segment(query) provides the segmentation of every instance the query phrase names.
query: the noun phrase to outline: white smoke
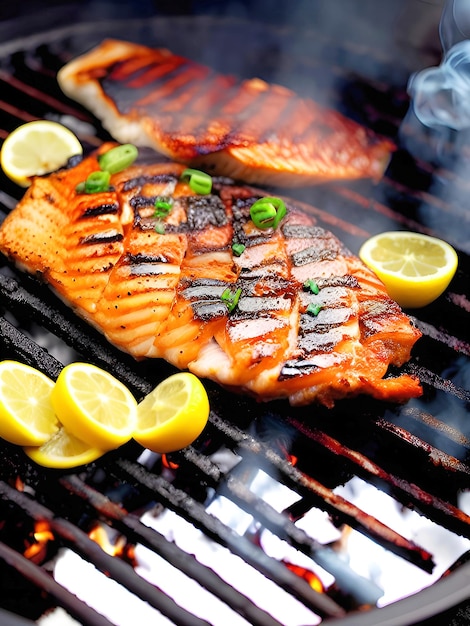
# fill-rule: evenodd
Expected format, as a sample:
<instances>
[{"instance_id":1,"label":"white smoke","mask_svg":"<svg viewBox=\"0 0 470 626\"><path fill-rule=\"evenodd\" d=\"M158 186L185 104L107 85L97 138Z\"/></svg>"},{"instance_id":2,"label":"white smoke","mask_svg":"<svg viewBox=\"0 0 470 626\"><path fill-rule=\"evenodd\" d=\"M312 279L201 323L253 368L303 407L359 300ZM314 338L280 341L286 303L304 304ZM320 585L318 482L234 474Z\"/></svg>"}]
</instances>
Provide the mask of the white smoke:
<instances>
[{"instance_id":1,"label":"white smoke","mask_svg":"<svg viewBox=\"0 0 470 626\"><path fill-rule=\"evenodd\" d=\"M408 85L408 92L412 100L412 106L416 116L422 124L431 128L446 127L457 131L470 128L470 0L448 0L442 14L439 31L441 43L443 50L443 57L440 66L425 69L414 74L410 77Z\"/></svg>"}]
</instances>

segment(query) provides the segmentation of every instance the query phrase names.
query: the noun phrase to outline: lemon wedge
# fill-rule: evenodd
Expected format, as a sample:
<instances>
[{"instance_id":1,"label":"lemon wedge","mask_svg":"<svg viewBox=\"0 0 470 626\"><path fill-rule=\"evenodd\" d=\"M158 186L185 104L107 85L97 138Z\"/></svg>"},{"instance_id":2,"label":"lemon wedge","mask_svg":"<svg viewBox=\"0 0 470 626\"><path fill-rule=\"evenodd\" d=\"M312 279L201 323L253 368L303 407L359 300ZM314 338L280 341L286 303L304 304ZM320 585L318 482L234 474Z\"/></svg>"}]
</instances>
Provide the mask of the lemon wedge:
<instances>
[{"instance_id":1,"label":"lemon wedge","mask_svg":"<svg viewBox=\"0 0 470 626\"><path fill-rule=\"evenodd\" d=\"M180 372L165 379L160 383L137 405L137 426L133 436L139 444L155 452L166 453L179 450L191 444L202 432L208 420L210 408L206 390L199 378L188 372Z\"/></svg>"},{"instance_id":2,"label":"lemon wedge","mask_svg":"<svg viewBox=\"0 0 470 626\"><path fill-rule=\"evenodd\" d=\"M42 446L33 446L23 447L24 451L29 458L39 465L50 468L64 469L77 467L92 462L103 455L105 452L97 448L91 446L78 439L61 426L58 431L54 434Z\"/></svg>"},{"instance_id":3,"label":"lemon wedge","mask_svg":"<svg viewBox=\"0 0 470 626\"><path fill-rule=\"evenodd\" d=\"M0 436L11 443L19 445L41 445L45 442L57 431L59 426L50 398L54 382L38 370L20 362L9 360L5 360L0 363Z\"/></svg>"},{"instance_id":4,"label":"lemon wedge","mask_svg":"<svg viewBox=\"0 0 470 626\"><path fill-rule=\"evenodd\" d=\"M31 182L31 177L51 172L65 165L71 156L82 154L83 150L81 143L72 131L59 123L46 120L37 120L20 125L8 135L3 143L0 154L0 163L3 170L8 177L20 186L27 187Z\"/></svg>"},{"instance_id":5,"label":"lemon wedge","mask_svg":"<svg viewBox=\"0 0 470 626\"><path fill-rule=\"evenodd\" d=\"M136 427L137 413L137 401L126 386L106 371L94 365L80 362L74 362L62 368L51 394L51 401L59 421L69 433L91 447L103 450L115 449L130 440Z\"/></svg>"},{"instance_id":6,"label":"lemon wedge","mask_svg":"<svg viewBox=\"0 0 470 626\"><path fill-rule=\"evenodd\" d=\"M367 240L359 250L359 257L383 282L390 297L404 308L415 308L422 307L434 301L445 291L456 272L458 264L457 252L446 242L440 239L417 233L405 231L391 231L378 234Z\"/></svg>"}]
</instances>

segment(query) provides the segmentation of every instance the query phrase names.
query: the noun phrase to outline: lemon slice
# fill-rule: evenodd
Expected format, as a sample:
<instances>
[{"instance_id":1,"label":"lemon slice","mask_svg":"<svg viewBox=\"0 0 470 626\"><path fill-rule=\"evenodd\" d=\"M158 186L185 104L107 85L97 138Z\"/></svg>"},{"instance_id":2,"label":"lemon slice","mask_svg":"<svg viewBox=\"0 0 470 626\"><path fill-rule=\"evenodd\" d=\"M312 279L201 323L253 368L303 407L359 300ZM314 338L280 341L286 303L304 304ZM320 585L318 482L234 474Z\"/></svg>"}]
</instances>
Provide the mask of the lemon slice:
<instances>
[{"instance_id":1,"label":"lemon slice","mask_svg":"<svg viewBox=\"0 0 470 626\"><path fill-rule=\"evenodd\" d=\"M137 401L126 386L106 371L92 364L74 362L63 368L51 393L51 400L58 419L68 432L92 447L107 450L116 448L130 440L135 429L137 413Z\"/></svg>"},{"instance_id":2,"label":"lemon slice","mask_svg":"<svg viewBox=\"0 0 470 626\"><path fill-rule=\"evenodd\" d=\"M40 445L47 441L57 430L59 426L50 398L55 383L42 373L34 368L19 362L10 360L0 361L0 436L9 442L19 445Z\"/></svg>"},{"instance_id":3,"label":"lemon slice","mask_svg":"<svg viewBox=\"0 0 470 626\"><path fill-rule=\"evenodd\" d=\"M137 420L137 427L134 433L134 439L141 445L155 452L166 453L182 449L193 442L202 432L208 420L210 407L207 393L200 379L188 372L181 372L171 376L161 382L138 404Z\"/></svg>"},{"instance_id":4,"label":"lemon slice","mask_svg":"<svg viewBox=\"0 0 470 626\"><path fill-rule=\"evenodd\" d=\"M0 155L1 166L7 176L20 186L27 187L31 182L31 177L51 172L65 165L70 157L82 153L83 149L80 142L73 132L64 126L56 122L45 120L38 120L21 125L9 134L3 143Z\"/></svg>"},{"instance_id":5,"label":"lemon slice","mask_svg":"<svg viewBox=\"0 0 470 626\"><path fill-rule=\"evenodd\" d=\"M75 437L64 428L60 427L58 431L49 438L47 442L40 446L29 446L23 448L27 456L36 463L42 466L52 468L59 468L63 469L76 467L90 463L103 455L105 451L92 447Z\"/></svg>"},{"instance_id":6,"label":"lemon slice","mask_svg":"<svg viewBox=\"0 0 470 626\"><path fill-rule=\"evenodd\" d=\"M391 231L376 235L367 240L362 246L359 252L360 259L382 280L390 297L403 307L415 308L424 306L432 302L444 292L455 274L458 263L458 258L454 249L447 243L439 239L422 234L404 231Z\"/></svg>"}]
</instances>

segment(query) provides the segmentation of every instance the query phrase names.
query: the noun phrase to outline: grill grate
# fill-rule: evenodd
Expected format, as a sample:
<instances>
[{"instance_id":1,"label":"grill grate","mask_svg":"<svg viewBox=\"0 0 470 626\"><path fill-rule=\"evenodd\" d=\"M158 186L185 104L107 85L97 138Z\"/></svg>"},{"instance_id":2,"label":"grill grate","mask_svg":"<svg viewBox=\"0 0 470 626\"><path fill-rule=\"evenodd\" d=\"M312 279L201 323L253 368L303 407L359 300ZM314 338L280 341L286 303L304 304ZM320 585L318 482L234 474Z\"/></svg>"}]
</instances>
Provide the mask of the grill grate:
<instances>
[{"instance_id":1,"label":"grill grate","mask_svg":"<svg viewBox=\"0 0 470 626\"><path fill-rule=\"evenodd\" d=\"M362 398L340 403L331 411L318 406L292 410L280 402L263 406L208 385L212 411L207 429L194 445L167 458L175 467L165 470L159 457L150 468L140 461L140 449L131 444L74 473L37 470L15 447L2 443L0 502L4 521L13 510L20 527L31 528L35 521L48 520L57 548L69 547L178 624L206 623L137 575L131 564L105 553L87 534L97 520L123 533L129 543L143 544L188 574L254 625L266 626L280 623L246 596L222 580L220 576L140 521L139 514L156 503L195 525L208 538L231 551L329 623L367 625L407 623L410 606L430 616L433 603L426 592L385 609L355 612L375 605L381 592L373 582L355 572L332 546L324 546L295 524L315 506L326 512L337 527L350 526L427 573L433 569L435 555L393 530L335 491L354 475L392 495L400 505L412 507L447 529L470 539L470 518L458 505L459 492L468 489L470 472L468 414L470 399L468 380L470 348L468 330L469 243L461 223L468 220L458 201L466 183L441 166L437 184L431 167L400 150L394 156L385 178L376 186L367 181L294 190L290 195L315 206L316 218L355 251L367 236L385 229L405 227L444 237L459 250L459 270L447 294L430 306L415 313L415 323L423 333L408 368L422 379L425 392L421 400L398 408ZM0 48L0 83L1 87L0 138L24 121L42 117L71 121L85 146L91 148L107 137L95 119L60 94L54 73L71 56L111 34L137 40L144 34L169 47L188 45L188 55L198 53L186 39L188 30L208 32L207 20L131 21L126 27L97 25L59 30ZM77 355L111 371L140 398L173 369L164 363L137 362L116 350L31 277L18 273L3 260L0 264L0 357L20 359L56 379L65 360L53 355L57 344L66 345L66 359ZM349 114L359 118L366 100L368 117L360 120L395 138L407 103L403 87L363 80L348 83L348 70L340 66L346 57L320 36L297 43L302 55L289 64L289 80L301 82L308 71L325 101L331 96L329 82L321 79L334 66ZM205 509L209 495L224 496L255 519L259 527L268 529L333 575L336 583L327 593L320 593L276 558L268 557L252 536L240 535ZM0 557L5 572L14 571L31 584L37 607L26 615L10 598L2 597L3 607L36 620L47 596L49 606L61 606L83 624L97 626L111 623L50 578L50 557L37 563L26 558L7 532L2 534ZM253 492L248 482L258 469L299 495L299 500L281 513ZM21 193L1 174L0 220L13 208ZM462 566L434 587L448 583L458 587L452 601L465 599L468 569L464 556ZM221 448L235 452L240 462L227 472L211 456ZM457 189L452 203L443 192L446 179ZM225 24L229 37L239 37L241 25ZM260 44L246 51L252 68ZM273 68L259 67L257 74L269 79ZM306 61L306 50L317 54L315 62ZM275 32L276 44L290 34ZM209 47L223 44L209 40Z\"/></svg>"}]
</instances>

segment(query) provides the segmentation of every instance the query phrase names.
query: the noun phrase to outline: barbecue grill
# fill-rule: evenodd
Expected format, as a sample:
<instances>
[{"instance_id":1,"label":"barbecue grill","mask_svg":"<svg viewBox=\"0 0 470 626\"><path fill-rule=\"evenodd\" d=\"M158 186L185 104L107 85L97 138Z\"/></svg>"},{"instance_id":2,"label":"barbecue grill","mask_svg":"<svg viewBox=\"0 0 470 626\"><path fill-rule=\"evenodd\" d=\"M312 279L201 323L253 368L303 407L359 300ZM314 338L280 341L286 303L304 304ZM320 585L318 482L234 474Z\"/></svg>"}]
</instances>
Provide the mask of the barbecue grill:
<instances>
[{"instance_id":1,"label":"barbecue grill","mask_svg":"<svg viewBox=\"0 0 470 626\"><path fill-rule=\"evenodd\" d=\"M426 15L429 32L402 32L403 39L390 49L374 30L364 39L361 28L338 40L333 19L331 32L313 21L307 28L292 28L271 22L231 15L159 15L144 19L84 21L39 32L20 32L17 19L0 26L18 36L0 45L0 138L20 124L40 117L62 121L76 132L87 151L109 138L96 119L61 93L55 78L57 70L69 59L109 36L163 46L227 72L280 82L339 110L399 143L382 181L358 181L289 190L288 194L313 206L318 223L332 231L355 253L368 236L388 229L410 229L444 238L458 250L459 269L447 292L430 306L409 312L422 334L405 369L421 378L424 397L398 406L363 397L338 402L332 410L317 406L292 408L280 401L262 405L207 383L212 410L207 428L190 447L170 455L147 455L133 442L75 471L46 470L31 463L18 447L1 442L0 519L0 617L4 624L25 626L61 608L84 626L102 626L117 623L51 575L65 549L77 555L170 621L164 623L195 625L211 623L200 615L196 596L184 607L164 590L163 581L150 582L136 572L136 546L143 546L179 570L252 625L272 626L284 623L246 591L225 580L213 565L193 557L197 547L181 545L147 523L149 515L159 519L169 513L200 532L205 542L234 556L273 584L272 606L283 593L325 624L351 626L468 623L467 601L470 596L470 550L470 511L464 500L470 484L470 444L469 239L468 184L464 169L469 156L462 137L443 146L438 136L421 126L410 109L406 86L410 73L440 62L437 29L441 6L414 2L402 11L410 18ZM112 347L37 280L18 271L0 257L0 357L21 360L55 379L66 362L83 359L109 370L140 398L174 369L162 361L136 361ZM383 590L374 578L355 568L345 547L352 532L369 539L373 546L409 565L425 580L438 568L436 554L419 538L392 528L389 521L355 501L347 485L363 485L391 498L399 510L416 512L462 543L461 550L433 582L399 600L380 607ZM269 552L261 537L265 530L305 559L296 565ZM23 192L0 174L0 222L13 207ZM324 515L339 537L325 542L306 521L314 511ZM92 535L98 526L123 540L122 551L110 554ZM214 508L224 502L252 521L240 532ZM260 474L271 488L294 494L292 501L280 507L256 487ZM325 23L324 3L313 2ZM351 13L351 25L364 23ZM385 31L385 20L373 25Z\"/></svg>"}]
</instances>

